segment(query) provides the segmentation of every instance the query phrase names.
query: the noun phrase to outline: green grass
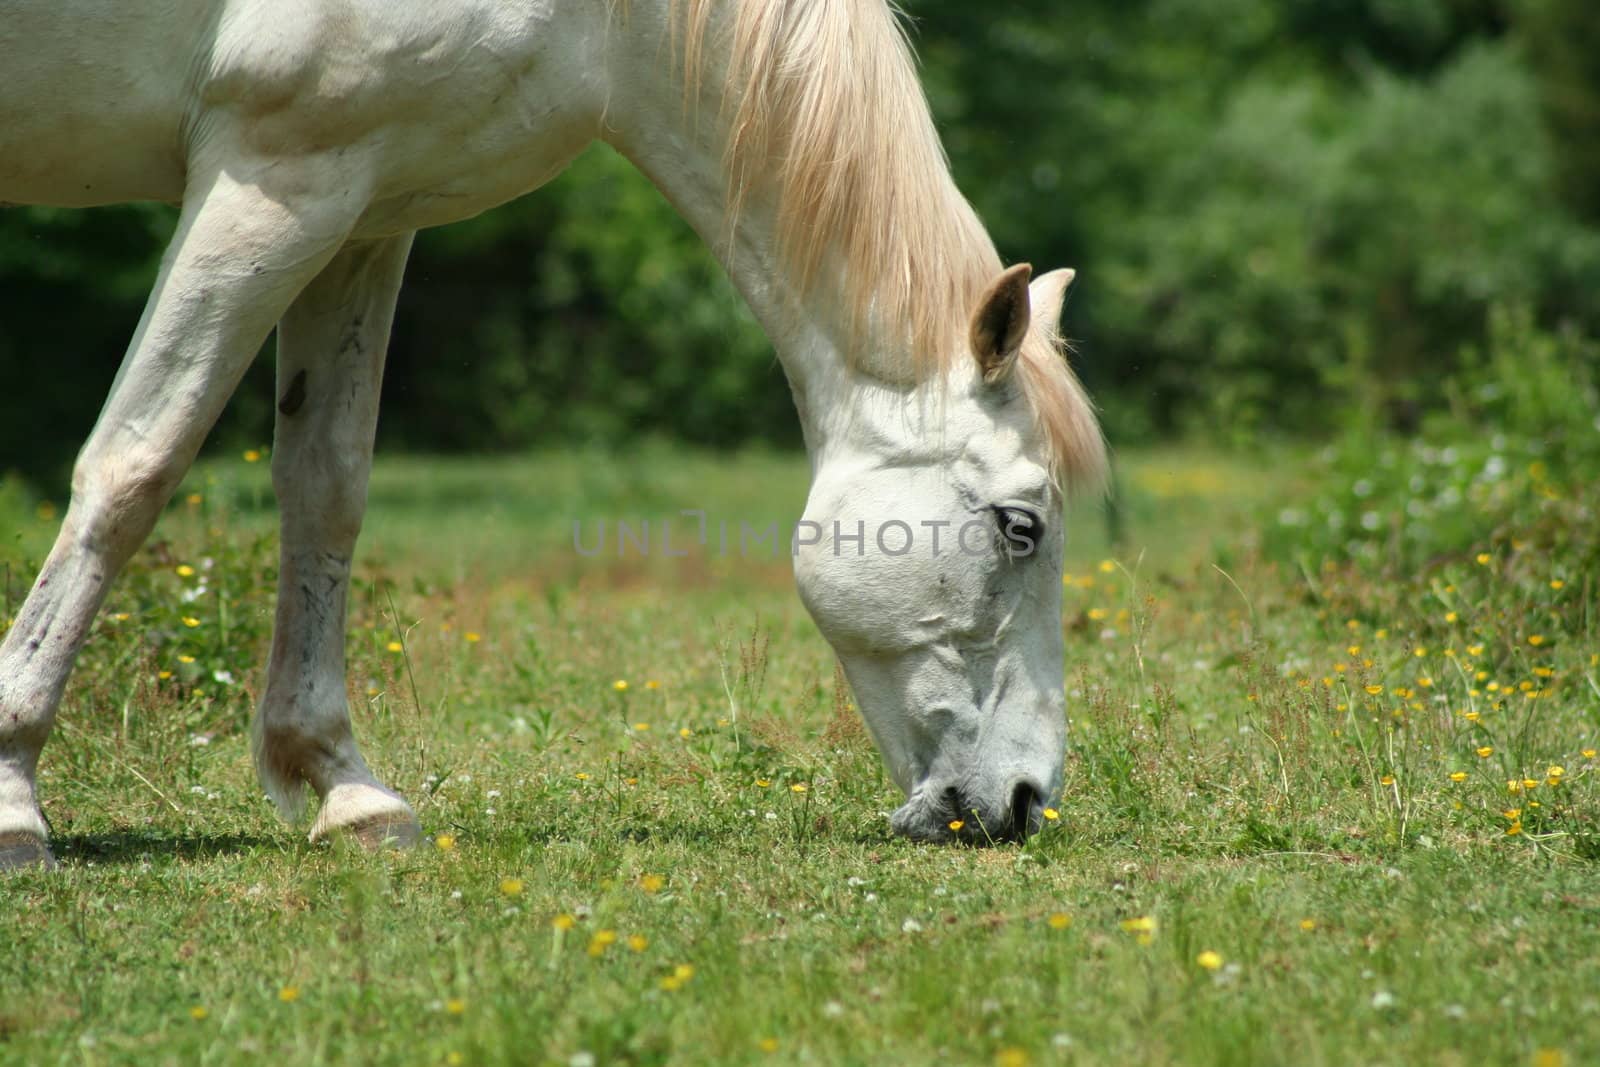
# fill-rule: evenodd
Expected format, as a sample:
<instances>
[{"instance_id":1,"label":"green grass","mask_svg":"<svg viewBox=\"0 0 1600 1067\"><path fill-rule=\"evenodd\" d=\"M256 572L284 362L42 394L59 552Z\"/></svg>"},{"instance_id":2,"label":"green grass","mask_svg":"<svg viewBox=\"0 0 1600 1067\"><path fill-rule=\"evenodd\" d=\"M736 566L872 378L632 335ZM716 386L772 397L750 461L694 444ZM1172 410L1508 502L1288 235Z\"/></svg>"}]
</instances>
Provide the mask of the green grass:
<instances>
[{"instance_id":1,"label":"green grass","mask_svg":"<svg viewBox=\"0 0 1600 1067\"><path fill-rule=\"evenodd\" d=\"M369 758L452 846L377 857L343 846L313 847L274 817L250 770L246 730L271 618L272 515L264 465L220 460L201 469L118 589L63 707L41 782L62 869L0 881L8 948L0 957L0 1062L43 1063L595 1063L1555 1063L1600 1059L1600 898L1595 861L1596 642L1582 574L1550 586L1563 561L1512 547L1439 565L1412 580L1282 566L1257 554L1254 516L1301 492L1290 456L1265 465L1178 449L1123 457L1125 542L1113 551L1092 508L1073 519L1065 619L1073 748L1060 818L1027 846L980 850L916 846L889 837L884 814L898 803L823 644L793 593L787 559L581 559L571 550L571 519L659 517L697 506L717 517L786 521L800 512L807 473L799 458L758 453L720 458L656 447L635 455L476 460L380 458L349 644L354 715ZM55 526L15 487L0 494L13 608ZM182 600L203 574L209 593Z\"/></svg>"}]
</instances>

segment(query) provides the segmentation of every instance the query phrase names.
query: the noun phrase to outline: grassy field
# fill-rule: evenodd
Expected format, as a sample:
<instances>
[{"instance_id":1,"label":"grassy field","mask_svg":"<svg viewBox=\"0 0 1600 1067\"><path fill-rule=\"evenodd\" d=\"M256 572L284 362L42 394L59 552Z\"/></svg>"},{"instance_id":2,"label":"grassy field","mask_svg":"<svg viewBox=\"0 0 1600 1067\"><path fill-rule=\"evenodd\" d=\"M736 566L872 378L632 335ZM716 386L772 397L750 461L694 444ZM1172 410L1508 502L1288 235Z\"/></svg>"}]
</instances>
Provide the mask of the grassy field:
<instances>
[{"instance_id":1,"label":"grassy field","mask_svg":"<svg viewBox=\"0 0 1600 1067\"><path fill-rule=\"evenodd\" d=\"M394 856L315 846L278 821L252 777L246 730L271 618L272 518L265 462L215 461L197 473L115 594L65 702L41 783L62 869L0 881L8 948L0 957L0 1060L7 1063L740 1064L1576 1064L1600 1062L1600 899L1594 747L1600 746L1592 581L1556 549L1493 541L1402 581L1263 555L1259 521L1307 492L1282 455L1268 464L1177 450L1124 456L1120 541L1092 508L1074 518L1065 593L1072 750L1059 818L1025 846L977 850L916 846L889 837L885 815L898 803L824 645L793 593L787 558L579 556L571 521L663 519L692 508L732 522L792 521L805 497L804 462L762 453L720 458L653 447L640 454L459 461L380 458L349 642L357 729L378 772L411 798L436 846ZM54 530L53 508L13 487L0 492L7 618Z\"/></svg>"}]
</instances>

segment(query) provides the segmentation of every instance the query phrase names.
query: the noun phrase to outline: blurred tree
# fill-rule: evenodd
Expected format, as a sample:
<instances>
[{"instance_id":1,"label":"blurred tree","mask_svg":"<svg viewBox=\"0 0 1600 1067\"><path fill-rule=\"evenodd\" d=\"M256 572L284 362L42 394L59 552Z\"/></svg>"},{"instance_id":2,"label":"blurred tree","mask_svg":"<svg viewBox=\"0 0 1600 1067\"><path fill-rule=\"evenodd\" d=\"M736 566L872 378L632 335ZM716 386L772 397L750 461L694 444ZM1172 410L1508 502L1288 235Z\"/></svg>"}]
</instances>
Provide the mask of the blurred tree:
<instances>
[{"instance_id":1,"label":"blurred tree","mask_svg":"<svg viewBox=\"0 0 1600 1067\"><path fill-rule=\"evenodd\" d=\"M5 407L0 413L0 475L10 469L65 485L65 471L89 429L115 373L121 353L137 322L173 217L171 210L147 204L87 211L38 208L0 209L0 372L3 376Z\"/></svg>"},{"instance_id":2,"label":"blurred tree","mask_svg":"<svg viewBox=\"0 0 1600 1067\"><path fill-rule=\"evenodd\" d=\"M1558 179L1565 201L1590 224L1600 224L1600 18L1590 0L1524 0L1518 12L1518 25L1531 60L1530 66L1539 81L1544 112L1555 141Z\"/></svg>"}]
</instances>

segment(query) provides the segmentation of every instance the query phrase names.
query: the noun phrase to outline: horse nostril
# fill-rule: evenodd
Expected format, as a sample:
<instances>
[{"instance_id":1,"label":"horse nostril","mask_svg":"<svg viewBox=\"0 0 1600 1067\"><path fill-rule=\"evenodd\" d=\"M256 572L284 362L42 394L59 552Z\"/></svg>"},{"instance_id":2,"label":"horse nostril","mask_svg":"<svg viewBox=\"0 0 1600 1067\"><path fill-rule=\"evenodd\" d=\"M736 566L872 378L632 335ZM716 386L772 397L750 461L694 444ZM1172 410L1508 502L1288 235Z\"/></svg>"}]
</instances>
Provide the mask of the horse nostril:
<instances>
[{"instance_id":1,"label":"horse nostril","mask_svg":"<svg viewBox=\"0 0 1600 1067\"><path fill-rule=\"evenodd\" d=\"M1030 781L1022 780L1015 785L1012 794L1010 808L1010 830L1019 840L1037 830L1042 821L1043 811L1043 793Z\"/></svg>"},{"instance_id":2,"label":"horse nostril","mask_svg":"<svg viewBox=\"0 0 1600 1067\"><path fill-rule=\"evenodd\" d=\"M946 787L942 794L943 801L952 819L962 819L964 815L961 795L957 786Z\"/></svg>"}]
</instances>

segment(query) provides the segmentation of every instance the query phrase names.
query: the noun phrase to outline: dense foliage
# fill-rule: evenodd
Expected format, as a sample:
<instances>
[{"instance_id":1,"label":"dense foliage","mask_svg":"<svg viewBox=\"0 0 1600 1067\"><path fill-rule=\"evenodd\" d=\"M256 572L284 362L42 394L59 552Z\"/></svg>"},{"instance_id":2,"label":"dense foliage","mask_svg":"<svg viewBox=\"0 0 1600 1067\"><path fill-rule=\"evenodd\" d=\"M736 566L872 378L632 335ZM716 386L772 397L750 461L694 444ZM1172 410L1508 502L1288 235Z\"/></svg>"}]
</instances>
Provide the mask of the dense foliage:
<instances>
[{"instance_id":1,"label":"dense foliage","mask_svg":"<svg viewBox=\"0 0 1600 1067\"><path fill-rule=\"evenodd\" d=\"M1163 0L1135 5L1098 0L994 9L945 0L908 3L928 89L959 182L979 207L1007 258L1079 267L1081 280L1066 313L1087 380L1105 405L1115 441L1208 426L1236 438L1267 431L1330 429L1349 399L1391 426L1410 427L1444 400L1430 384L1487 337L1490 309L1507 300L1530 309L1537 324L1594 330L1600 268L1600 55L1593 16L1582 0ZM769 347L695 237L658 194L612 153L596 149L539 196L420 238L397 328L382 434L389 445L483 449L661 433L704 444L796 440L787 392ZM92 420L137 313L171 216L168 208L137 206L84 213L28 208L0 212L0 356L10 396L29 398L0 423L0 463L59 484L66 461ZM270 434L271 361L260 361L225 422L225 436L257 443Z\"/></svg>"},{"instance_id":2,"label":"dense foliage","mask_svg":"<svg viewBox=\"0 0 1600 1067\"><path fill-rule=\"evenodd\" d=\"M1438 402L1413 434L1386 437L1370 418L1355 417L1346 433L1319 451L1305 473L1315 488L1300 505L1284 507L1266 525L1269 546L1308 565L1328 559L1413 576L1460 560L1557 556L1565 559L1561 582L1593 573L1600 560L1600 542L1595 537L1596 471L1600 469L1600 378L1594 345L1571 335L1553 336L1534 330L1528 312L1500 311L1491 316L1487 348L1466 350L1459 370L1432 384ZM1585 592L1576 594L1579 608L1590 602Z\"/></svg>"}]
</instances>

